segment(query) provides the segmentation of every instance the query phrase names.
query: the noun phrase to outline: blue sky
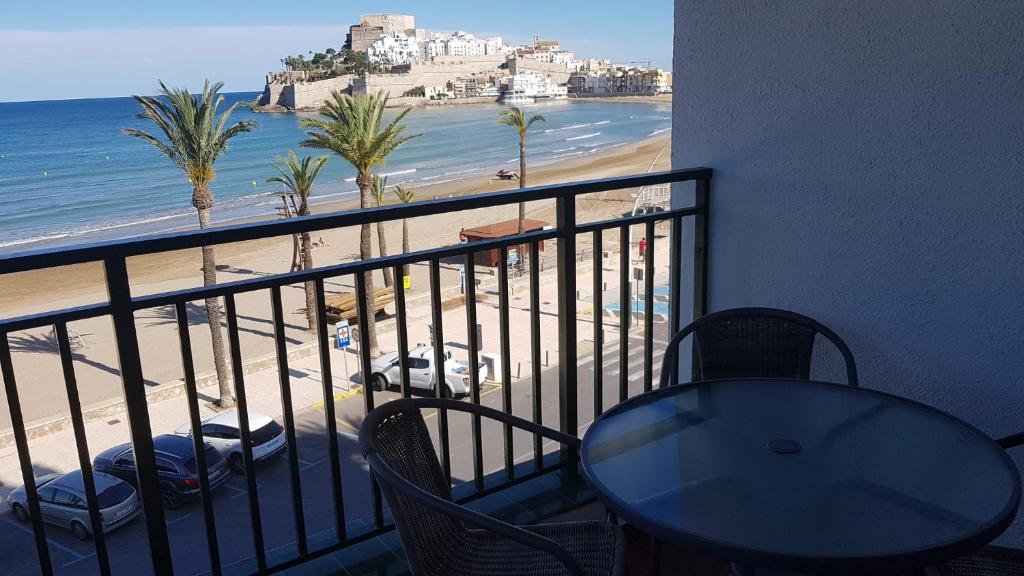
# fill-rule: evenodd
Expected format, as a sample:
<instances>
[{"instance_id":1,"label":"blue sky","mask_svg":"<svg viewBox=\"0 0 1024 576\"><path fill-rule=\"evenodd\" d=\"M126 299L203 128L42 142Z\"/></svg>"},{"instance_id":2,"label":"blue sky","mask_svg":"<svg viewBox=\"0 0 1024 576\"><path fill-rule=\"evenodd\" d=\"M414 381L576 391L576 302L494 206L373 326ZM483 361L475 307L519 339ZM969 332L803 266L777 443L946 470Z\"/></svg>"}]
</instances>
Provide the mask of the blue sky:
<instances>
[{"instance_id":1,"label":"blue sky","mask_svg":"<svg viewBox=\"0 0 1024 576\"><path fill-rule=\"evenodd\" d=\"M360 13L393 12L415 14L418 27L433 30L465 30L482 35L502 35L509 42L527 42L534 33L557 40L580 57L605 57L619 62L648 61L661 68L671 68L673 4L671 0L516 0L512 2L485 2L478 0L355 2L336 0L309 0L295 3L264 0L181 0L171 3L142 2L138 0L46 0L42 2L2 1L0 11L0 101L107 97L152 92L159 78L172 85L199 86L205 78L224 80L227 91L256 91L262 89L264 73L280 68L280 57L341 45L348 25L357 21Z\"/></svg>"}]
</instances>

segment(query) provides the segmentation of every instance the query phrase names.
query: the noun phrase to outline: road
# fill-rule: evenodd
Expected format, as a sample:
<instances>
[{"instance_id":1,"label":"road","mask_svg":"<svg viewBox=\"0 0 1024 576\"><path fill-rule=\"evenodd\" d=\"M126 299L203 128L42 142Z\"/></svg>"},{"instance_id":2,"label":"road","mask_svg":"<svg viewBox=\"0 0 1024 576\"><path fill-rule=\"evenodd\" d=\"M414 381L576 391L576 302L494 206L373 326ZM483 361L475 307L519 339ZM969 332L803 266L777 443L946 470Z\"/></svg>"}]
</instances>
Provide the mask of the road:
<instances>
[{"instance_id":1,"label":"road","mask_svg":"<svg viewBox=\"0 0 1024 576\"><path fill-rule=\"evenodd\" d=\"M315 407L295 411L297 443L306 530L312 549L336 541L331 500L331 479L324 411ZM345 512L350 536L373 528L372 503L368 470L358 450L356 432L364 414L364 397L358 393L335 399ZM255 468L261 519L266 545L272 562L296 555L296 549L288 458L282 454ZM237 476L213 493L219 547L225 574L245 574L256 569L245 478ZM175 574L192 575L209 572L209 559L201 506L196 501L166 513ZM16 521L10 513L0 514L0 564L7 575L34 575L39 573L31 527ZM150 561L144 522L141 518L107 536L113 574L149 574ZM50 550L56 574L99 574L93 543L78 541L66 530L47 525ZM473 482L472 439L468 414L449 414L449 430L453 483ZM578 410L581 435L593 419L594 357L581 358L578 370ZM485 420L481 429L485 473L504 469L503 426ZM559 419L557 366L550 366L541 373L542 422L557 429ZM609 332L604 357L604 407L618 403L618 333ZM628 376L630 397L643 390L643 337L635 334L630 337ZM515 415L531 418L533 381L525 375L512 383L512 410ZM513 459L517 462L529 461L533 455L533 435L519 431L513 433ZM486 383L481 390L481 403L501 409L501 385ZM665 343L664 325L655 327L655 378ZM377 405L400 396L395 390L373 393ZM436 414L429 413L425 416L436 435ZM553 443L544 444L545 452L557 449Z\"/></svg>"}]
</instances>

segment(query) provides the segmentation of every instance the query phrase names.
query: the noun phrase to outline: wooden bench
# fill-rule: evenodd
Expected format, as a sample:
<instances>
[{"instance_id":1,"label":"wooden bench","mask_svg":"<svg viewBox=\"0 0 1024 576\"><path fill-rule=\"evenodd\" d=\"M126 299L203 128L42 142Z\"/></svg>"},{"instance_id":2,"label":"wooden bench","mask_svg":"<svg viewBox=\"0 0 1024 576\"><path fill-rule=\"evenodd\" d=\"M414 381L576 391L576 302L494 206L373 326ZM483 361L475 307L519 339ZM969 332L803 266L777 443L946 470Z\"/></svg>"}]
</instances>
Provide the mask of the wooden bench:
<instances>
[{"instance_id":1,"label":"wooden bench","mask_svg":"<svg viewBox=\"0 0 1024 576\"><path fill-rule=\"evenodd\" d=\"M333 323L343 320L348 320L353 324L358 322L357 300L355 292L344 292L339 294L326 297L325 302L327 320ZM384 311L386 307L393 303L394 295L393 288L375 287L373 306L375 316Z\"/></svg>"}]
</instances>

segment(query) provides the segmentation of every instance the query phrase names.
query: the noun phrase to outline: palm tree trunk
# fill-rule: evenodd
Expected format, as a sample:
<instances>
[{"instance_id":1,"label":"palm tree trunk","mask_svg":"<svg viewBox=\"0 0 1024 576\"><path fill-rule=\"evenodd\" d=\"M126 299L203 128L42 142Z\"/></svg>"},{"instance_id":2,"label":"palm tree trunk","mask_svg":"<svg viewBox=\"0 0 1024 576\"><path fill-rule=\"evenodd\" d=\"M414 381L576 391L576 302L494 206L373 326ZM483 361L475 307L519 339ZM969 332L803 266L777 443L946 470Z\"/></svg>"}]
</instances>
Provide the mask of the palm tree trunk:
<instances>
[{"instance_id":1,"label":"palm tree trunk","mask_svg":"<svg viewBox=\"0 0 1024 576\"><path fill-rule=\"evenodd\" d=\"M372 358L380 356L380 351L376 336L375 310L375 302L372 272L364 272L364 278L367 306L367 318L360 318L369 344L369 351ZM372 174L367 173L357 175L357 184L360 190L360 208L365 209L371 205ZM363 223L360 229L360 239L359 248L361 260L372 260L371 232L369 223Z\"/></svg>"},{"instance_id":2,"label":"palm tree trunk","mask_svg":"<svg viewBox=\"0 0 1024 576\"><path fill-rule=\"evenodd\" d=\"M402 223L403 227L403 237L402 246L403 254L406 254L410 252L409 239L407 219L403 219ZM410 270L409 264L405 264L403 268L403 276L409 276ZM404 277L403 280L404 283Z\"/></svg>"},{"instance_id":3,"label":"palm tree trunk","mask_svg":"<svg viewBox=\"0 0 1024 576\"><path fill-rule=\"evenodd\" d=\"M521 137L519 149L520 157L520 173L519 186L521 189L526 187L526 146L525 137ZM518 216L518 233L523 234L525 230L526 207L525 202L520 202L518 206L519 211Z\"/></svg>"},{"instance_id":4,"label":"palm tree trunk","mask_svg":"<svg viewBox=\"0 0 1024 576\"><path fill-rule=\"evenodd\" d=\"M221 323L221 307L218 298L207 298L205 303L211 335L215 368L217 376L219 397L216 404L223 409L236 405L228 371L224 340ZM210 246L203 246L202 251L203 273L204 286L217 284L214 248ZM196 203L201 230L210 227L210 208L212 204L212 197L208 190L197 189L194 193L194 197L210 198L207 202Z\"/></svg>"},{"instance_id":5,"label":"palm tree trunk","mask_svg":"<svg viewBox=\"0 0 1024 576\"><path fill-rule=\"evenodd\" d=\"M387 252L384 227L382 222L378 222L376 225L378 237L379 249L379 253L382 258L387 256ZM382 270L385 287L389 288L393 286L393 279L392 274L389 268L385 268Z\"/></svg>"},{"instance_id":6,"label":"palm tree trunk","mask_svg":"<svg viewBox=\"0 0 1024 576\"><path fill-rule=\"evenodd\" d=\"M314 282L308 280L305 284L306 313L309 332L315 331L317 325L317 320L318 310L316 309L315 290ZM301 234L302 254L302 270L308 270L313 268L312 249L311 239L308 232Z\"/></svg>"}]
</instances>

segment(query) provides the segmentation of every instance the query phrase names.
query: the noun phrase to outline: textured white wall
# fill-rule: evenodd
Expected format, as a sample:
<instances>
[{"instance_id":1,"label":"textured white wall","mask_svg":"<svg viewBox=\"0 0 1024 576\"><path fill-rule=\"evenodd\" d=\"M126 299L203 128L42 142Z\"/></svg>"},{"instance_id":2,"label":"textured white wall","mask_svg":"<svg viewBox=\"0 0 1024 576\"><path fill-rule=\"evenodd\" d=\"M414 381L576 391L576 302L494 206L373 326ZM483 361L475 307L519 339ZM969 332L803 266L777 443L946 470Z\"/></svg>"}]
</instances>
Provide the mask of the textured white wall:
<instances>
[{"instance_id":1,"label":"textured white wall","mask_svg":"<svg viewBox=\"0 0 1024 576\"><path fill-rule=\"evenodd\" d=\"M676 0L673 163L677 168L702 165L714 168L710 249L710 310L747 305L768 305L796 309L824 321L847 339L858 361L863 385L911 397L950 411L995 436L1024 430L1024 2L886 0L830 1ZM1021 517L1000 542L1024 546L1024 521ZM1023 448L1015 456L1024 465Z\"/></svg>"}]
</instances>

